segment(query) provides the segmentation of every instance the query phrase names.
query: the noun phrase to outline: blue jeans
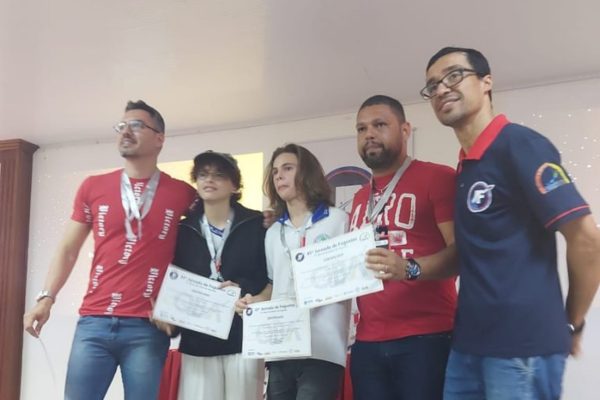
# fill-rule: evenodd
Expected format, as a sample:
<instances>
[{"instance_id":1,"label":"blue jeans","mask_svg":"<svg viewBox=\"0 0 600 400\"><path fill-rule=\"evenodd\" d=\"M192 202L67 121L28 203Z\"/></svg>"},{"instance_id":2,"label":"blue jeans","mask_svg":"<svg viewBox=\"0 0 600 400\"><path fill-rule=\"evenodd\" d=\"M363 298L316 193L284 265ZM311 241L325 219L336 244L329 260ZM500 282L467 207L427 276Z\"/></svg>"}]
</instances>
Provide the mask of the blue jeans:
<instances>
[{"instance_id":1,"label":"blue jeans","mask_svg":"<svg viewBox=\"0 0 600 400\"><path fill-rule=\"evenodd\" d=\"M162 370L170 343L169 337L144 318L89 316L82 316L78 322L69 359L65 390L65 400L86 400L103 399L110 385L118 366L120 366L126 400L149 400L157 398Z\"/></svg>"},{"instance_id":2,"label":"blue jeans","mask_svg":"<svg viewBox=\"0 0 600 400\"><path fill-rule=\"evenodd\" d=\"M444 400L550 400L559 399L562 391L562 381L567 354L557 354L546 356L519 358L500 358L465 355L452 349L448 362L444 394Z\"/></svg>"},{"instance_id":3,"label":"blue jeans","mask_svg":"<svg viewBox=\"0 0 600 400\"><path fill-rule=\"evenodd\" d=\"M445 369L451 342L451 336L449 332L415 336L395 340L380 342L370 342L358 341L352 346L350 368L353 388L354 400L442 400Z\"/></svg>"}]
</instances>

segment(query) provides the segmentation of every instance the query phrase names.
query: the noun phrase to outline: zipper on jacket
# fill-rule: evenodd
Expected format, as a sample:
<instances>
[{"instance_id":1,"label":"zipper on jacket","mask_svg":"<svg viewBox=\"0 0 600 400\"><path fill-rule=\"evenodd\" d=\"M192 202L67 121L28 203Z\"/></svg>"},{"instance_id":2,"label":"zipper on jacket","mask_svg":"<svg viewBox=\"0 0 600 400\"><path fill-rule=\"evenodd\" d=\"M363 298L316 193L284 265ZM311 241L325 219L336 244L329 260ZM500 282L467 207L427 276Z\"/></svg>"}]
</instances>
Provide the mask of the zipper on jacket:
<instances>
[{"instance_id":1,"label":"zipper on jacket","mask_svg":"<svg viewBox=\"0 0 600 400\"><path fill-rule=\"evenodd\" d=\"M233 226L228 236L223 244L223 253L225 250L225 246L227 245L229 237L237 230L240 225L247 223L247 222L259 217L260 216L249 216ZM206 243L206 239L201 232L196 227L191 224L181 224L181 226L187 227L191 229L203 239L204 239L206 245L209 245Z\"/></svg>"}]
</instances>

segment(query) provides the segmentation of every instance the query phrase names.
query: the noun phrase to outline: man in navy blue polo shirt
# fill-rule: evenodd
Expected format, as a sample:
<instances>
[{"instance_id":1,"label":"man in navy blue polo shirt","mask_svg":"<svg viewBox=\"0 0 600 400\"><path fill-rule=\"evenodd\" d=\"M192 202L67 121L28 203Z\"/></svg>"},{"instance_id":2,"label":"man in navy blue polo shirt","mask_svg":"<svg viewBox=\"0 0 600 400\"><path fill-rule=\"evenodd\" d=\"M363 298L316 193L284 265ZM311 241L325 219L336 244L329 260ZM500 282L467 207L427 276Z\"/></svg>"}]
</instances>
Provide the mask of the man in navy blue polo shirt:
<instances>
[{"instance_id":1,"label":"man in navy blue polo shirt","mask_svg":"<svg viewBox=\"0 0 600 400\"><path fill-rule=\"evenodd\" d=\"M453 128L461 146L455 210L455 234L459 257L460 289L452 349L447 368L444 399L556 399L560 397L565 361L568 354L577 355L587 312L600 282L600 233L590 213L589 207L577 190L561 164L559 153L547 138L526 127L510 123L504 115L494 115L491 102L492 78L487 60L476 49L444 48L432 57L426 68L426 85L420 93L427 99L442 124ZM558 229L566 240L569 287L565 308L562 297L557 267L555 233ZM423 270L422 277L435 277Z\"/></svg>"}]
</instances>

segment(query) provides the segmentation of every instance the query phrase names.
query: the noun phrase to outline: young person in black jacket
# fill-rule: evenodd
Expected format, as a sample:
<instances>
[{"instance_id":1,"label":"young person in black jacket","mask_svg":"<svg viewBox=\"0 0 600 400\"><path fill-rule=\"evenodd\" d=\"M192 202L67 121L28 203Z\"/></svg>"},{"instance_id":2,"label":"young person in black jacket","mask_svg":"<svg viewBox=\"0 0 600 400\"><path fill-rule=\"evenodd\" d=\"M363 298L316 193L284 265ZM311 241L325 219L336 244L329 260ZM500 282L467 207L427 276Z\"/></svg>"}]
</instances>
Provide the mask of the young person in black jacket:
<instances>
[{"instance_id":1,"label":"young person in black jacket","mask_svg":"<svg viewBox=\"0 0 600 400\"><path fill-rule=\"evenodd\" d=\"M264 244L265 231L262 212L245 208L238 201L241 196L241 175L235 159L229 154L208 151L195 156L191 177L196 184L200 199L189 216L179 224L179 229L174 264L191 272L223 282L223 287L233 285L241 287L241 296L263 294L270 295L271 285L267 277ZM183 353L179 389L179 399L203 399L220 400L263 399L264 369L264 360L243 359L241 355L242 339L242 318L235 314L229 338L225 340L182 328L179 352Z\"/></svg>"}]
</instances>

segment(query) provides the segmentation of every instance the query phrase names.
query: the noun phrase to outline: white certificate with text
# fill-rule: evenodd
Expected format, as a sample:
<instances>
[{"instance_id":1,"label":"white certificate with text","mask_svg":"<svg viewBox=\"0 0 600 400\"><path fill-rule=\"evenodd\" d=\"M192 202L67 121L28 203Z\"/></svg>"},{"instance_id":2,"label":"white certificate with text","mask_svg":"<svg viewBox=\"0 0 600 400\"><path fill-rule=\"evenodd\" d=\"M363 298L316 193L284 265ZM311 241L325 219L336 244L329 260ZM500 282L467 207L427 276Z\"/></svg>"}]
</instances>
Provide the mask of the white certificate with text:
<instances>
[{"instance_id":1,"label":"white certificate with text","mask_svg":"<svg viewBox=\"0 0 600 400\"><path fill-rule=\"evenodd\" d=\"M171 264L168 268L153 309L153 318L165 322L222 339L227 339L231 328L235 310L235 302L240 296L240 288L230 286L220 289L221 283L179 268Z\"/></svg>"},{"instance_id":2,"label":"white certificate with text","mask_svg":"<svg viewBox=\"0 0 600 400\"><path fill-rule=\"evenodd\" d=\"M276 300L253 303L243 313L243 331L242 354L243 358L265 358L271 360L282 358L311 357L310 310L297 308L294 299L278 299Z\"/></svg>"},{"instance_id":3,"label":"white certificate with text","mask_svg":"<svg viewBox=\"0 0 600 400\"><path fill-rule=\"evenodd\" d=\"M383 282L376 278L373 271L366 269L365 259L367 250L375 248L374 230L372 225L367 225L360 229L292 251L292 269L296 294L297 305L301 308L313 308L383 290Z\"/></svg>"}]
</instances>

